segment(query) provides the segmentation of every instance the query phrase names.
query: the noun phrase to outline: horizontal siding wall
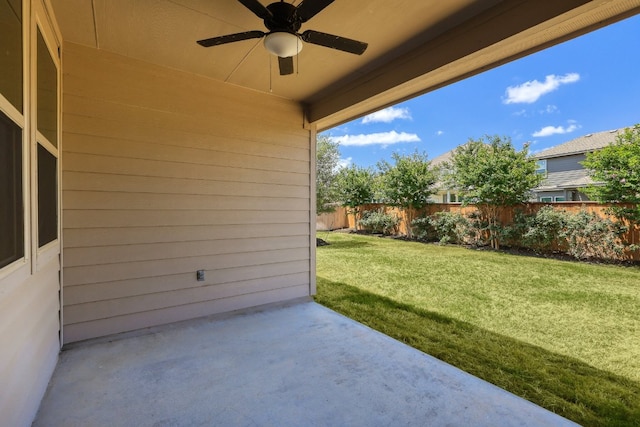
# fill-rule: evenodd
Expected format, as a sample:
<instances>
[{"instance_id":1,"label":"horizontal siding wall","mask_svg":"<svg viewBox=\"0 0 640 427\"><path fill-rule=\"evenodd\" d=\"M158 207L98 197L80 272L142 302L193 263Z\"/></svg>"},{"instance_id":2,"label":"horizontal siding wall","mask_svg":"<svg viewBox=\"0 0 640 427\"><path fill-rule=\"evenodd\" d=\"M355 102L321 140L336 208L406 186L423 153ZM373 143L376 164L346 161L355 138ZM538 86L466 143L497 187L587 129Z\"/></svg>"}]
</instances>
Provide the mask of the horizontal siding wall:
<instances>
[{"instance_id":1,"label":"horizontal siding wall","mask_svg":"<svg viewBox=\"0 0 640 427\"><path fill-rule=\"evenodd\" d=\"M304 130L302 108L293 102L76 45L65 45L64 58L63 135L64 301L64 341L74 341L304 296L310 294L310 130ZM205 282L196 282L196 270L205 270Z\"/></svg>"},{"instance_id":2,"label":"horizontal siding wall","mask_svg":"<svg viewBox=\"0 0 640 427\"><path fill-rule=\"evenodd\" d=\"M547 159L547 172L549 173L570 171L579 170L583 170L584 166L580 163L587 158L584 154L576 154L578 155L564 156L555 158L551 158Z\"/></svg>"},{"instance_id":3,"label":"horizontal siding wall","mask_svg":"<svg viewBox=\"0 0 640 427\"><path fill-rule=\"evenodd\" d=\"M60 347L59 338L59 262L56 256L37 270L25 278L4 277L0 282L0 347L0 426L28 426L32 421L56 364ZM21 270L31 268L27 263Z\"/></svg>"}]
</instances>

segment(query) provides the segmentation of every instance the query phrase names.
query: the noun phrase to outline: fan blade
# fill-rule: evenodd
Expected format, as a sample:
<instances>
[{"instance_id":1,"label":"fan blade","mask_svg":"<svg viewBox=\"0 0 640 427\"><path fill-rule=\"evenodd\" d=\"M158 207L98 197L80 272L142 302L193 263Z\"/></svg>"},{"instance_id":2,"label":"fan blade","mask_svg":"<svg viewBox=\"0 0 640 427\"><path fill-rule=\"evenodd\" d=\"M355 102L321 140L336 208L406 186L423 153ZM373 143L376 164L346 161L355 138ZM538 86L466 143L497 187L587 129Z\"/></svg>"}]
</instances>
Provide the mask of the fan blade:
<instances>
[{"instance_id":1,"label":"fan blade","mask_svg":"<svg viewBox=\"0 0 640 427\"><path fill-rule=\"evenodd\" d=\"M271 12L257 0L238 0L238 1L257 16L263 20L269 18L273 16Z\"/></svg>"},{"instance_id":2,"label":"fan blade","mask_svg":"<svg viewBox=\"0 0 640 427\"><path fill-rule=\"evenodd\" d=\"M302 41L323 46L354 54L361 55L367 48L369 44L362 42L334 35L311 30L308 30L301 34Z\"/></svg>"},{"instance_id":3,"label":"fan blade","mask_svg":"<svg viewBox=\"0 0 640 427\"><path fill-rule=\"evenodd\" d=\"M294 70L294 66L293 57L281 58L283 57L278 57L278 61L279 65L280 75L288 75L293 74Z\"/></svg>"},{"instance_id":4,"label":"fan blade","mask_svg":"<svg viewBox=\"0 0 640 427\"><path fill-rule=\"evenodd\" d=\"M215 46L223 44L235 42L249 39L262 38L266 33L259 31L249 31L240 33L226 35L197 41L197 43L204 47L208 47Z\"/></svg>"},{"instance_id":5,"label":"fan blade","mask_svg":"<svg viewBox=\"0 0 640 427\"><path fill-rule=\"evenodd\" d=\"M304 0L297 8L297 14L300 19L302 23L306 22L325 8L335 0Z\"/></svg>"}]
</instances>

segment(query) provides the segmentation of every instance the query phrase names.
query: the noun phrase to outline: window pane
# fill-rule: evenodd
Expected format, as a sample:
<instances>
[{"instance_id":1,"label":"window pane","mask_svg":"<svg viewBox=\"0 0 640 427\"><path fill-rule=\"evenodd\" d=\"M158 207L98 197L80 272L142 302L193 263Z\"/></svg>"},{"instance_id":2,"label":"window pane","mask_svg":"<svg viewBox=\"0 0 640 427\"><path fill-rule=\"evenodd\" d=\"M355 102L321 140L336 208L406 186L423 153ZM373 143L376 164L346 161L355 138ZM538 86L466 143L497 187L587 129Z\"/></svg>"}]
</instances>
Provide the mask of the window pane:
<instances>
[{"instance_id":1,"label":"window pane","mask_svg":"<svg viewBox=\"0 0 640 427\"><path fill-rule=\"evenodd\" d=\"M24 256L24 217L22 183L22 133L20 128L0 111L0 268L5 266Z\"/></svg>"},{"instance_id":2,"label":"window pane","mask_svg":"<svg viewBox=\"0 0 640 427\"><path fill-rule=\"evenodd\" d=\"M52 241L57 239L57 159L48 151L38 143L38 174L38 239L40 247Z\"/></svg>"},{"instance_id":3,"label":"window pane","mask_svg":"<svg viewBox=\"0 0 640 427\"><path fill-rule=\"evenodd\" d=\"M539 174L546 174L547 172L547 163L546 159L542 160L538 160L536 163L536 173Z\"/></svg>"},{"instance_id":4,"label":"window pane","mask_svg":"<svg viewBox=\"0 0 640 427\"><path fill-rule=\"evenodd\" d=\"M52 59L41 32L38 29L37 64L37 119L38 129L47 139L52 144L57 147L57 70L55 64Z\"/></svg>"},{"instance_id":5,"label":"window pane","mask_svg":"<svg viewBox=\"0 0 640 427\"><path fill-rule=\"evenodd\" d=\"M21 0L0 0L0 93L18 110L22 113L23 107L23 71L22 48L22 17Z\"/></svg>"}]
</instances>

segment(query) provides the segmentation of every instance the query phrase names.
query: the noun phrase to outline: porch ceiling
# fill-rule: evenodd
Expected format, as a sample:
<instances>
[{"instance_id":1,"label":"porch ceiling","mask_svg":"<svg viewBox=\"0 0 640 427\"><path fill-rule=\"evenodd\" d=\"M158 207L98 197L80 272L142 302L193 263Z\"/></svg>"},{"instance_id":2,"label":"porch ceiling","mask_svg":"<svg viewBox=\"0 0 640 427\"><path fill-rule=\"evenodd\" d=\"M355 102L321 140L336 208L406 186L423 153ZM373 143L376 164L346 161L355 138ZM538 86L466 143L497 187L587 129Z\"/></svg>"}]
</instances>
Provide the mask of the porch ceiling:
<instances>
[{"instance_id":1,"label":"porch ceiling","mask_svg":"<svg viewBox=\"0 0 640 427\"><path fill-rule=\"evenodd\" d=\"M307 43L295 62L297 73L289 76L278 76L276 59L271 61L260 40L249 40L208 48L197 45L196 40L220 35L264 28L261 20L235 0L51 0L65 41L94 47L141 60L202 75L231 84L295 100L306 105L309 120L324 129L445 85L640 12L640 0L570 0L542 2L534 0L369 0L337 0L303 26L302 30L312 29L368 42L369 47L361 57Z\"/></svg>"}]
</instances>

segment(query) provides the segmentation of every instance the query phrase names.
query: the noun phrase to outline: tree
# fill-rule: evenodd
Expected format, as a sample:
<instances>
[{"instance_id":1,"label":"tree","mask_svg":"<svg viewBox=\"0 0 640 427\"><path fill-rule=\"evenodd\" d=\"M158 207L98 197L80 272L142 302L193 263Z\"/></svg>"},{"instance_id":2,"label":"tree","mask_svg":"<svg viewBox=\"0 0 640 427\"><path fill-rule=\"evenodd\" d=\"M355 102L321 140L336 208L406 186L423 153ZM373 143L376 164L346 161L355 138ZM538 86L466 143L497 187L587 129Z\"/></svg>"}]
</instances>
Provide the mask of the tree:
<instances>
[{"instance_id":1,"label":"tree","mask_svg":"<svg viewBox=\"0 0 640 427\"><path fill-rule=\"evenodd\" d=\"M321 136L317 138L316 147L316 213L332 212L336 209L334 203L338 200L337 187L337 178L340 155L338 143L325 136Z\"/></svg>"},{"instance_id":2,"label":"tree","mask_svg":"<svg viewBox=\"0 0 640 427\"><path fill-rule=\"evenodd\" d=\"M416 211L426 206L430 201L430 196L437 192L434 186L437 178L426 153L422 154L416 151L412 155L402 156L396 153L392 153L393 165L383 160L377 164L381 172L381 189L384 199L387 204L401 208L404 211L408 238L412 237L411 227Z\"/></svg>"},{"instance_id":3,"label":"tree","mask_svg":"<svg viewBox=\"0 0 640 427\"><path fill-rule=\"evenodd\" d=\"M602 203L626 204L630 206L613 206L608 210L620 219L625 219L634 224L640 223L640 158L640 123L631 128L627 128L617 136L614 143L600 150L591 153L587 153L586 158L582 163L588 170L591 177L595 183L591 185L584 190L590 197Z\"/></svg>"},{"instance_id":4,"label":"tree","mask_svg":"<svg viewBox=\"0 0 640 427\"><path fill-rule=\"evenodd\" d=\"M493 248L498 249L500 244L499 239L499 232L501 228L500 216L504 207L517 205L527 201L531 190L540 184L542 176L536 173L536 161L528 155L528 145L518 152L513 146L509 137L487 136L478 140L471 140L466 144L457 148L448 166L450 172L449 179L454 187L458 189L463 199L463 205L475 204L480 213L481 220L488 225L490 243Z\"/></svg>"},{"instance_id":5,"label":"tree","mask_svg":"<svg viewBox=\"0 0 640 427\"><path fill-rule=\"evenodd\" d=\"M362 213L360 207L365 204L372 203L375 197L376 181L376 174L370 169L358 167L357 165L351 165L350 167L344 168L339 171L338 176L337 194L342 206L346 207L356 216L356 225Z\"/></svg>"}]
</instances>

